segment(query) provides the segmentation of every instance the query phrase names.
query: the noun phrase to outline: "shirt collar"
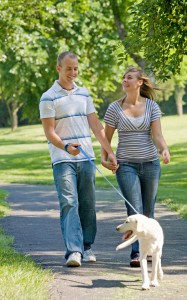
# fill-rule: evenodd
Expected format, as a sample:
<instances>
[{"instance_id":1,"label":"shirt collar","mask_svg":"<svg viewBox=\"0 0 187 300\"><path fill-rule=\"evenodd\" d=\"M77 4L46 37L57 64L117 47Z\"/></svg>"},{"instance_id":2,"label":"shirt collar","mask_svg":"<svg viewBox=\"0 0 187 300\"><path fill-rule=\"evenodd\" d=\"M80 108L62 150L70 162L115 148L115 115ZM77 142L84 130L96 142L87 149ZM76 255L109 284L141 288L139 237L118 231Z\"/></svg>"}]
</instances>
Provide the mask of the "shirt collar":
<instances>
[{"instance_id":1,"label":"shirt collar","mask_svg":"<svg viewBox=\"0 0 187 300\"><path fill-rule=\"evenodd\" d=\"M63 91L64 92L65 91L60 85L58 82L58 80L55 80L54 84L52 85L54 86L52 86L56 93L57 92ZM78 89L78 87L74 82L73 85L74 89Z\"/></svg>"}]
</instances>

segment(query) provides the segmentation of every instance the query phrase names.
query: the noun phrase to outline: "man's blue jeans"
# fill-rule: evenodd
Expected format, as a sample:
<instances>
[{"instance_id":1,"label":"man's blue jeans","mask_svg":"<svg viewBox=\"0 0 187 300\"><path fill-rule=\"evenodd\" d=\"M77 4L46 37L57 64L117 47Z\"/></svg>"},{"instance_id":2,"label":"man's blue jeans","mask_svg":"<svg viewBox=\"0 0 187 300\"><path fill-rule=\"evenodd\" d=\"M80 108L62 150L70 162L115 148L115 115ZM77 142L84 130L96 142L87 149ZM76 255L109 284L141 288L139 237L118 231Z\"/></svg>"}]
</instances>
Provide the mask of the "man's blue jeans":
<instances>
[{"instance_id":1,"label":"man's blue jeans","mask_svg":"<svg viewBox=\"0 0 187 300\"><path fill-rule=\"evenodd\" d=\"M119 163L119 167L116 174L117 181L121 191L124 196L128 201L139 213L151 218L154 218L154 209L159 181L161 173L160 163L159 159L150 162L138 163L131 163L129 162ZM134 243L132 245L131 259L139 256L139 246L138 241ZM128 216L135 214L134 210L125 202L127 208L127 212Z\"/></svg>"},{"instance_id":2,"label":"man's blue jeans","mask_svg":"<svg viewBox=\"0 0 187 300\"><path fill-rule=\"evenodd\" d=\"M96 233L96 223L95 200L95 167L88 161L84 161L82 162L74 162L76 163L68 162L60 163L53 166L53 173L60 206L60 224L66 248L65 258L67 259L70 254L74 252L80 252L83 256L84 250L89 250L94 242Z\"/></svg>"}]
</instances>

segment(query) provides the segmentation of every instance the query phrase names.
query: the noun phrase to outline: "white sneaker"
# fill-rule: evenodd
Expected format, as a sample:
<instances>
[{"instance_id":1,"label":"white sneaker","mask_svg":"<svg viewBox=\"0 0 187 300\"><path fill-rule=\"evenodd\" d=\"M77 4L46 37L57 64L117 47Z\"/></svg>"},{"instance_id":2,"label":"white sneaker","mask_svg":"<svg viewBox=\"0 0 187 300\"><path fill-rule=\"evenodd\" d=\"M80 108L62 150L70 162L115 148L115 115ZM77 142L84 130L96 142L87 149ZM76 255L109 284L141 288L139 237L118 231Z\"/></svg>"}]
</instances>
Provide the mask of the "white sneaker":
<instances>
[{"instance_id":1,"label":"white sneaker","mask_svg":"<svg viewBox=\"0 0 187 300\"><path fill-rule=\"evenodd\" d=\"M69 267L77 267L81 266L81 254L78 252L72 252L74 253L70 254L66 262L66 266Z\"/></svg>"},{"instance_id":2,"label":"white sneaker","mask_svg":"<svg viewBox=\"0 0 187 300\"><path fill-rule=\"evenodd\" d=\"M89 250L85 250L84 253L83 257L83 261L88 262L96 262L96 258L94 254L90 248Z\"/></svg>"}]
</instances>

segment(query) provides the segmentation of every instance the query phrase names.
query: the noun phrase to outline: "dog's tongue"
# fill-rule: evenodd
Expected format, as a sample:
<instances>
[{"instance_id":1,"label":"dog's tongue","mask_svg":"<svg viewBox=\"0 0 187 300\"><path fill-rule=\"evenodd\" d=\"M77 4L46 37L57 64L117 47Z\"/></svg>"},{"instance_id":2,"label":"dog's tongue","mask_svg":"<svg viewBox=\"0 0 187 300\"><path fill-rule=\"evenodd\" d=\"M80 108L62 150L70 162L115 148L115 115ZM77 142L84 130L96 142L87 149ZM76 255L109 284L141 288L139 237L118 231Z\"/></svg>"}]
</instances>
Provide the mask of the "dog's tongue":
<instances>
[{"instance_id":1,"label":"dog's tongue","mask_svg":"<svg viewBox=\"0 0 187 300\"><path fill-rule=\"evenodd\" d=\"M122 240L125 240L129 238L129 236L133 233L131 232L133 231L130 230L126 231L122 238Z\"/></svg>"}]
</instances>

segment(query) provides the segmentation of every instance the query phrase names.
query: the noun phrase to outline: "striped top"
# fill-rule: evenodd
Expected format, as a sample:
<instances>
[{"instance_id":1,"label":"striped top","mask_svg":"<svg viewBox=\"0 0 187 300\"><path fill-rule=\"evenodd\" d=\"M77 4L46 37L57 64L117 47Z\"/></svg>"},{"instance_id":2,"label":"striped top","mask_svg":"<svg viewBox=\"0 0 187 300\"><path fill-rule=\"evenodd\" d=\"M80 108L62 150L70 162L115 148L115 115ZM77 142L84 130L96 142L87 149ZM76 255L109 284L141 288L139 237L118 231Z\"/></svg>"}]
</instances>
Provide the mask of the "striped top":
<instances>
[{"instance_id":1,"label":"striped top","mask_svg":"<svg viewBox=\"0 0 187 300\"><path fill-rule=\"evenodd\" d=\"M145 112L141 124L134 123L134 120L132 120L132 117L128 117L124 112L118 100L114 102L108 107L105 115L104 120L108 125L118 130L118 143L116 157L119 162L134 162L139 163L143 162L152 161L158 159L158 153L156 148L152 140L151 131L151 123L161 117L161 113L160 109L158 105L154 100L146 99Z\"/></svg>"},{"instance_id":2,"label":"striped top","mask_svg":"<svg viewBox=\"0 0 187 300\"><path fill-rule=\"evenodd\" d=\"M56 80L52 87L42 95L39 106L40 112L40 118L55 118L55 132L61 139L65 144L70 143L77 143L81 144L81 146L91 159L95 159L94 152L92 146L91 136L87 116L90 114L95 112L94 104L90 95L86 89L78 86L74 84L74 88L71 93L63 89ZM83 161L87 160L82 153L74 156L48 142L49 148L52 164L56 165L55 164L63 162L74 162Z\"/></svg>"}]
</instances>

